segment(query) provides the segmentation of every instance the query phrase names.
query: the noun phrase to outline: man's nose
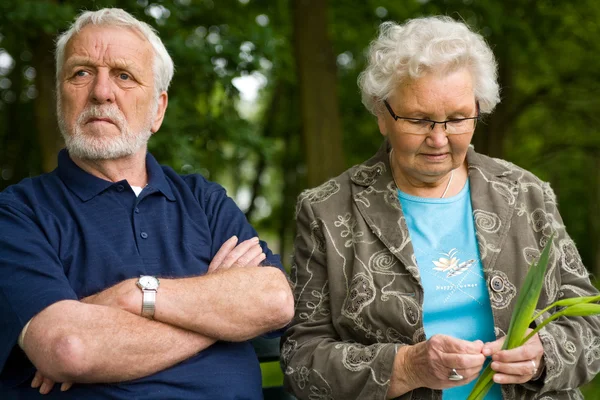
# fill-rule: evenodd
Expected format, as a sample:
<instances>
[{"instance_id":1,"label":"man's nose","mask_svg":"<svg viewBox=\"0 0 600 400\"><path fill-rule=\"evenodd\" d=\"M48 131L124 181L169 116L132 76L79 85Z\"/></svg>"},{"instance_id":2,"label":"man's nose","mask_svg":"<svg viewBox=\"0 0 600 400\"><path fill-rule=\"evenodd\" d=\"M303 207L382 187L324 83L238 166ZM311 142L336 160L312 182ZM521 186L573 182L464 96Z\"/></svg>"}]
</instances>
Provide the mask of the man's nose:
<instances>
[{"instance_id":1,"label":"man's nose","mask_svg":"<svg viewBox=\"0 0 600 400\"><path fill-rule=\"evenodd\" d=\"M98 104L109 103L113 103L115 99L114 94L114 88L112 83L108 72L100 70L96 75L94 80L92 89L90 95L93 102Z\"/></svg>"}]
</instances>

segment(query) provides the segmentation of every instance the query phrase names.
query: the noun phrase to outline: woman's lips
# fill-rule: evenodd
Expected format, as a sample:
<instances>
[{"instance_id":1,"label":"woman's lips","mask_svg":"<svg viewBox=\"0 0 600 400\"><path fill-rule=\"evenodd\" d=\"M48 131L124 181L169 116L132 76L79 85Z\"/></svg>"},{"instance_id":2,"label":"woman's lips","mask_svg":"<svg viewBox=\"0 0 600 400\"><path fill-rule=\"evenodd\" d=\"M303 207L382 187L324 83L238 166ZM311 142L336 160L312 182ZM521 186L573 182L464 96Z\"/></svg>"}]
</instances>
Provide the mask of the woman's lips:
<instances>
[{"instance_id":1,"label":"woman's lips","mask_svg":"<svg viewBox=\"0 0 600 400\"><path fill-rule=\"evenodd\" d=\"M443 161L450 155L447 153L443 153L431 154L423 153L422 156L423 156L429 161L437 162L442 161Z\"/></svg>"}]
</instances>

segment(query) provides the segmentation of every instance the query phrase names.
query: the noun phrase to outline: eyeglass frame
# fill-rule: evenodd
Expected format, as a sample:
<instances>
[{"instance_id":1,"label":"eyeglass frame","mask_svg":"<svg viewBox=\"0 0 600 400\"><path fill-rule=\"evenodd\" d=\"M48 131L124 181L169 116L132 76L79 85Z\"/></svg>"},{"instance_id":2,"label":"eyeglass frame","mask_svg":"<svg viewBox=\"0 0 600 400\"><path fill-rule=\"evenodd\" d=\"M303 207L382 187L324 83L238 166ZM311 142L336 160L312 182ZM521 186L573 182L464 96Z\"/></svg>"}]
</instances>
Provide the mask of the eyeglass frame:
<instances>
[{"instance_id":1,"label":"eyeglass frame","mask_svg":"<svg viewBox=\"0 0 600 400\"><path fill-rule=\"evenodd\" d=\"M474 117L460 118L442 121L435 121L430 119L422 118L416 118L404 117L396 115L387 100L382 100L393 119L397 121L400 119L404 120L429 122L433 124L430 127L430 132L434 130L436 124L444 124L444 132L449 135L455 135L468 133L469 132L457 133L448 133L447 128L447 123L450 122L457 121L474 120L473 131L476 128L477 122L480 118L479 108L479 104L477 102L477 115Z\"/></svg>"}]
</instances>

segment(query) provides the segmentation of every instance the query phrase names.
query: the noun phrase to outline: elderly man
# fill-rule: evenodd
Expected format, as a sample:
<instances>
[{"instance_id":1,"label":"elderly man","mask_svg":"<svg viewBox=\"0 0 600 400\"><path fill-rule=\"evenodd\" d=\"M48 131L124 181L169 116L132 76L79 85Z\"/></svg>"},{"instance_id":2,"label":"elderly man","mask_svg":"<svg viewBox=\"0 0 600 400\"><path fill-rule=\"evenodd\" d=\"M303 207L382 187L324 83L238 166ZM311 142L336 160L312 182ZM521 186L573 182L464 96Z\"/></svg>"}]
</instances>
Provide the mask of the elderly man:
<instances>
[{"instance_id":1,"label":"elderly man","mask_svg":"<svg viewBox=\"0 0 600 400\"><path fill-rule=\"evenodd\" d=\"M151 27L118 8L82 13L70 29L59 38L56 51L58 117L67 148L58 155L58 168L51 173L25 180L0 193L0 388L3 400L38 398L40 393L67 399L134 399L262 399L259 363L248 339L283 328L293 316L293 298L278 257L272 254L222 187L197 175L180 176L168 167L160 166L147 151L147 139L160 128L168 102L167 89L173 74L173 64L162 43Z\"/></svg>"}]
</instances>

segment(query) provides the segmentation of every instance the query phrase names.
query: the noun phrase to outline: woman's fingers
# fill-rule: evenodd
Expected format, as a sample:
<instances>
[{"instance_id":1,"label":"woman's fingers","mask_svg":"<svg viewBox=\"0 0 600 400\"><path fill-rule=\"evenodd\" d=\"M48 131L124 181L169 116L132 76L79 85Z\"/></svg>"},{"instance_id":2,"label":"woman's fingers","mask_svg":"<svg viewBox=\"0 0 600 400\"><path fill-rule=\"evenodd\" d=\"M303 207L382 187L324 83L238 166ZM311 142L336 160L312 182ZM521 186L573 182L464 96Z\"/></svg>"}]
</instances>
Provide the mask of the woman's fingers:
<instances>
[{"instance_id":1,"label":"woman's fingers","mask_svg":"<svg viewBox=\"0 0 600 400\"><path fill-rule=\"evenodd\" d=\"M451 369L451 368L460 369L479 368L480 370L485 361L485 357L481 354L446 354L440 357L440 364L445 367Z\"/></svg>"},{"instance_id":2,"label":"woman's fingers","mask_svg":"<svg viewBox=\"0 0 600 400\"><path fill-rule=\"evenodd\" d=\"M496 340L492 342L487 343L483 346L482 353L486 356L490 356L500 351L501 351L502 347L504 343L505 337Z\"/></svg>"},{"instance_id":3,"label":"woman's fingers","mask_svg":"<svg viewBox=\"0 0 600 400\"><path fill-rule=\"evenodd\" d=\"M428 340L424 346L419 347L419 351L414 354L421 360L410 360L421 366L420 371L420 377L424 386L436 389L444 389L463 385L477 378L482 368L486 358L482 355L483 341L475 341L471 342L443 335L434 335ZM459 380L455 380L449 379L454 370L463 377Z\"/></svg>"},{"instance_id":4,"label":"woman's fingers","mask_svg":"<svg viewBox=\"0 0 600 400\"><path fill-rule=\"evenodd\" d=\"M494 382L502 384L520 384L528 381L537 374L540 365L543 358L544 350L538 335L536 334L525 344L516 348L508 350L500 350L493 353L491 367L496 373L494 376Z\"/></svg>"},{"instance_id":5,"label":"woman's fingers","mask_svg":"<svg viewBox=\"0 0 600 400\"><path fill-rule=\"evenodd\" d=\"M539 338L536 334L530 341L523 345L512 349L499 351L493 355L492 360L506 363L511 362L517 362L527 360L538 360L543 354L544 350Z\"/></svg>"},{"instance_id":6,"label":"woman's fingers","mask_svg":"<svg viewBox=\"0 0 600 400\"><path fill-rule=\"evenodd\" d=\"M517 362L505 363L494 361L491 366L496 373L494 376L494 382L501 384L520 384L529 381L537 372L537 363L535 369L531 360Z\"/></svg>"}]
</instances>

